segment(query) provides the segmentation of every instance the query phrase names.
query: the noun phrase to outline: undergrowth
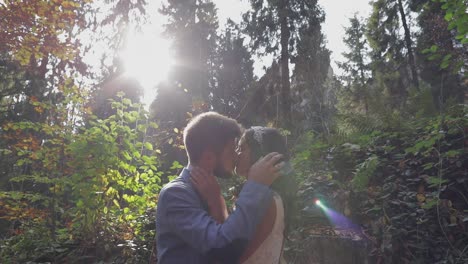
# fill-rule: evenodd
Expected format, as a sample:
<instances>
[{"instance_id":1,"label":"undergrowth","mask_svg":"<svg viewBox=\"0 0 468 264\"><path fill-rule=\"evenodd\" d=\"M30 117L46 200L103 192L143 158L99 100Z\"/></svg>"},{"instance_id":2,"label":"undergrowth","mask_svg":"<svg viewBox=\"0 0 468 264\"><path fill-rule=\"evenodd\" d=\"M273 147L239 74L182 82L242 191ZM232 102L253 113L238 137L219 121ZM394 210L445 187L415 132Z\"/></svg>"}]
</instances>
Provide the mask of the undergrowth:
<instances>
[{"instance_id":1,"label":"undergrowth","mask_svg":"<svg viewBox=\"0 0 468 264\"><path fill-rule=\"evenodd\" d=\"M310 216L314 197L320 197L329 203L330 207L344 215L361 228L361 235L369 244L368 255L370 263L467 263L468 259L468 198L468 166L467 145L468 120L463 107L458 106L450 109L445 115L430 117L409 119L397 127L385 126L380 129L362 130L357 129L350 133L337 137L321 138L311 134L303 136L304 140L296 149L294 161L301 183L300 194L303 210L300 216L305 220L300 228L302 232L320 220ZM306 240L308 236L297 236L294 242L289 242L289 256L296 254L310 254L310 251L295 252Z\"/></svg>"}]
</instances>

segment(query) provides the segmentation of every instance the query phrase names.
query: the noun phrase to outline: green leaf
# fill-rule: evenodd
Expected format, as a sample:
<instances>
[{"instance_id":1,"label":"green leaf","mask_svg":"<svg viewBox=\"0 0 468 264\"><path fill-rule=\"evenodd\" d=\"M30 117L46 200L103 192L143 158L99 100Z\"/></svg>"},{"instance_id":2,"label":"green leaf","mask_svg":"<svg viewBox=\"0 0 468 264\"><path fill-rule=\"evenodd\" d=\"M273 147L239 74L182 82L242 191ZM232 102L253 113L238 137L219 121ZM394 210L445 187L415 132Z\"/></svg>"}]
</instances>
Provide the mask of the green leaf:
<instances>
[{"instance_id":1,"label":"green leaf","mask_svg":"<svg viewBox=\"0 0 468 264\"><path fill-rule=\"evenodd\" d=\"M169 169L173 170L180 169L184 167L177 161L174 161L172 164L171 168Z\"/></svg>"},{"instance_id":2,"label":"green leaf","mask_svg":"<svg viewBox=\"0 0 468 264\"><path fill-rule=\"evenodd\" d=\"M449 66L451 57L452 57L452 54L448 54L446 55L445 55L440 66L442 69L446 69Z\"/></svg>"},{"instance_id":3,"label":"green leaf","mask_svg":"<svg viewBox=\"0 0 468 264\"><path fill-rule=\"evenodd\" d=\"M429 176L431 177L426 178L426 181L429 185L429 187L436 187L440 185L444 184L448 182L448 180L441 178L433 176Z\"/></svg>"},{"instance_id":4,"label":"green leaf","mask_svg":"<svg viewBox=\"0 0 468 264\"><path fill-rule=\"evenodd\" d=\"M450 150L445 153L444 154L445 157L450 158L454 158L463 154L463 151L461 150Z\"/></svg>"},{"instance_id":5,"label":"green leaf","mask_svg":"<svg viewBox=\"0 0 468 264\"><path fill-rule=\"evenodd\" d=\"M444 18L445 18L446 21L450 21L453 17L453 13L449 12L447 12Z\"/></svg>"},{"instance_id":6,"label":"green leaf","mask_svg":"<svg viewBox=\"0 0 468 264\"><path fill-rule=\"evenodd\" d=\"M125 159L130 161L131 160L132 160L131 156L127 153L129 152L123 151L122 154Z\"/></svg>"},{"instance_id":7,"label":"green leaf","mask_svg":"<svg viewBox=\"0 0 468 264\"><path fill-rule=\"evenodd\" d=\"M107 191L106 192L107 197L108 196L113 195L116 191L113 187L109 187Z\"/></svg>"},{"instance_id":8,"label":"green leaf","mask_svg":"<svg viewBox=\"0 0 468 264\"><path fill-rule=\"evenodd\" d=\"M177 175L171 175L167 177L169 181L171 181L178 177Z\"/></svg>"},{"instance_id":9,"label":"green leaf","mask_svg":"<svg viewBox=\"0 0 468 264\"><path fill-rule=\"evenodd\" d=\"M127 105L131 105L132 104L131 100L127 98L123 98L122 101L123 104Z\"/></svg>"},{"instance_id":10,"label":"green leaf","mask_svg":"<svg viewBox=\"0 0 468 264\"><path fill-rule=\"evenodd\" d=\"M424 203L421 207L424 209L430 209L435 206L437 205L437 199L428 199L427 201L426 199L425 205Z\"/></svg>"},{"instance_id":11,"label":"green leaf","mask_svg":"<svg viewBox=\"0 0 468 264\"><path fill-rule=\"evenodd\" d=\"M150 124L149 122L150 127L157 129L160 127L156 124L158 123L151 122Z\"/></svg>"},{"instance_id":12,"label":"green leaf","mask_svg":"<svg viewBox=\"0 0 468 264\"><path fill-rule=\"evenodd\" d=\"M147 142L144 144L144 145L146 149L151 150L153 150L153 147L151 143Z\"/></svg>"}]
</instances>

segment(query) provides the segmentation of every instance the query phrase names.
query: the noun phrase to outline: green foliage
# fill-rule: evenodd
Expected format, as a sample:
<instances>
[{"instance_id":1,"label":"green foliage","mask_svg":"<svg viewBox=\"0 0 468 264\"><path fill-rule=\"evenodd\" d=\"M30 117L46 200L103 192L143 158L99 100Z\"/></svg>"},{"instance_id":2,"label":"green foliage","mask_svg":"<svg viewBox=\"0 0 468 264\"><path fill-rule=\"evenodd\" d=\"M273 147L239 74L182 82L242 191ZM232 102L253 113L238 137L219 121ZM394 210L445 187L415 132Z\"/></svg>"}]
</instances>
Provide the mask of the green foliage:
<instances>
[{"instance_id":1,"label":"green foliage","mask_svg":"<svg viewBox=\"0 0 468 264\"><path fill-rule=\"evenodd\" d=\"M213 98L210 100L214 110L225 115L233 117L239 116L244 107L249 92L255 79L253 71L253 62L252 55L249 51L245 43L244 38L238 25L229 19L226 24L226 29L219 37L219 47L216 55L218 63L215 66L215 77L217 80L217 84L213 89Z\"/></svg>"},{"instance_id":2,"label":"green foliage","mask_svg":"<svg viewBox=\"0 0 468 264\"><path fill-rule=\"evenodd\" d=\"M348 88L354 92L354 96L353 99L361 100L365 101L370 99L365 97L369 95L365 90L365 88L371 88L366 85L370 76L370 66L367 62L369 54L369 50L365 36L366 28L363 19L359 17L355 14L349 21L351 26L345 28L345 34L343 40L349 51L342 54L347 61L338 64L340 68L344 70L345 74L342 78Z\"/></svg>"},{"instance_id":3,"label":"green foliage","mask_svg":"<svg viewBox=\"0 0 468 264\"><path fill-rule=\"evenodd\" d=\"M21 234L6 239L1 243L0 260L4 263L17 263L32 259L34 257L42 256L43 254L52 253L55 255L63 253L66 249L60 247L58 244L54 243L50 236L48 236L49 230L42 224L41 225L33 222L25 224L24 229L28 231Z\"/></svg>"},{"instance_id":4,"label":"green foliage","mask_svg":"<svg viewBox=\"0 0 468 264\"><path fill-rule=\"evenodd\" d=\"M304 204L301 218L306 219L298 232L302 230L317 229L318 220L311 208L310 202L318 196L327 201L327 206L341 213L361 226L367 238L373 241L370 250L369 262L373 263L382 260L389 260L383 263L435 263L450 260L467 261L467 256L462 254L467 242L464 227L467 220L466 213L466 183L468 179L464 168L468 162L466 154L466 128L468 124L463 106L457 106L448 110L446 115L412 119L408 119L397 127L390 127L385 131L369 133L359 132L347 137L344 145L342 139L329 138L329 143L311 152L297 152L295 159L302 160L304 155L314 159L313 169L298 166L298 174L304 174L299 194ZM309 150L317 142L300 140L297 149ZM302 244L308 241L302 236L298 235L295 242L288 245ZM353 171L355 177L348 177Z\"/></svg>"},{"instance_id":5,"label":"green foliage","mask_svg":"<svg viewBox=\"0 0 468 264\"><path fill-rule=\"evenodd\" d=\"M379 161L377 156L376 155L372 155L363 162L358 165L355 174L354 178L351 181L352 186L355 191L365 191L369 183L371 177L373 176L377 169L379 165Z\"/></svg>"},{"instance_id":6,"label":"green foliage","mask_svg":"<svg viewBox=\"0 0 468 264\"><path fill-rule=\"evenodd\" d=\"M422 65L423 71L422 77L430 81L437 78L431 75L435 70L439 70L439 74L443 72L449 75L463 74L462 70L466 65L466 59L464 59L464 51L468 42L468 19L466 1L462 0L436 0L425 4L419 17L419 23L422 29L422 34L420 35L418 44L421 48L421 53L429 60ZM432 71L426 76L425 71ZM434 31L438 31L438 34L433 34ZM446 41L449 37L450 42ZM455 86L450 89L455 89ZM437 67L430 67L433 65Z\"/></svg>"},{"instance_id":7,"label":"green foliage","mask_svg":"<svg viewBox=\"0 0 468 264\"><path fill-rule=\"evenodd\" d=\"M457 34L456 39L462 44L468 44L468 17L466 1L462 0L437 0L444 5L440 6L445 12L445 17L444 15L445 20L449 22L448 26L448 30L456 29Z\"/></svg>"},{"instance_id":8,"label":"green foliage","mask_svg":"<svg viewBox=\"0 0 468 264\"><path fill-rule=\"evenodd\" d=\"M432 92L430 87L423 83L420 88L420 90L416 92L412 91L410 92L408 100L408 105L406 111L411 114L418 118L422 118L436 116L438 113L437 107L434 103Z\"/></svg>"},{"instance_id":9,"label":"green foliage","mask_svg":"<svg viewBox=\"0 0 468 264\"><path fill-rule=\"evenodd\" d=\"M251 9L243 14L244 31L250 38L251 49L259 55L271 54L279 59L278 73L280 68L282 73L274 76L279 78L279 84L271 88L278 101L277 114L276 122L280 122L280 125L290 129L291 123L292 98L291 87L289 72L289 63L297 60L305 67L297 67L296 69L302 68L303 72L307 72L307 66L313 65L314 62L327 68L329 62L325 62L329 54L320 50L320 46L323 40L320 29L320 25L324 20L324 16L322 11L315 0L269 0L265 1L261 0L249 0ZM315 71L309 71L308 74L316 74L320 77L323 70L319 68ZM325 53L325 61L322 57L317 60L321 52ZM321 84L323 80L314 79ZM309 50L303 49L307 46ZM272 69L276 66L274 62ZM318 54L315 58L310 58ZM303 78L306 76L299 76Z\"/></svg>"},{"instance_id":10,"label":"green foliage","mask_svg":"<svg viewBox=\"0 0 468 264\"><path fill-rule=\"evenodd\" d=\"M83 235L92 236L97 232L96 227L101 228L105 231L111 227L106 224L109 217L116 216L116 224L129 223L137 234L140 227L136 221L147 209L155 207L155 196L159 188L159 177L156 170L156 156L151 155L152 145L145 141L148 124L145 119L146 114L144 110L137 111L140 107L132 104L123 98L122 103L113 101L112 105L118 114L110 116L107 120L94 120L90 122L91 127L84 129L72 142L69 147L70 154L73 158L67 162L73 172L70 176L72 181L72 194L76 202L76 209L71 213L77 217L73 221L80 224L80 231L87 230ZM132 125L145 124L137 129L132 129ZM101 222L102 226L96 224Z\"/></svg>"},{"instance_id":11,"label":"green foliage","mask_svg":"<svg viewBox=\"0 0 468 264\"><path fill-rule=\"evenodd\" d=\"M87 126L80 127L34 122L9 123L3 126L3 131L31 135L20 140L11 148L9 155L17 156L16 167L23 172L9 179L13 190L0 192L3 201L9 204L6 220L22 222L19 234L3 242L5 247L15 249L2 255L5 261L15 259L20 262L43 255L56 257L65 250L40 251L28 250L33 246L38 250L51 244L77 243L84 247L97 247L102 249L102 257L114 249L116 244L122 244L123 251L137 241L144 241L140 246L144 247L152 242L153 236L147 242L147 213L156 207L156 195L160 188L160 173L157 168L157 160L152 151L154 146L147 141L147 128L155 125L147 120L148 113L139 104L134 104L120 94L120 100L110 102L117 113L105 119L92 118ZM33 133L45 133L46 137L40 145ZM41 231L41 239L34 235Z\"/></svg>"},{"instance_id":12,"label":"green foliage","mask_svg":"<svg viewBox=\"0 0 468 264\"><path fill-rule=\"evenodd\" d=\"M297 140L302 144L296 144L293 153L292 164L297 172L297 177L302 180L310 173L318 168L318 166L322 164L318 158L328 151L328 144L311 132L305 134Z\"/></svg>"}]
</instances>

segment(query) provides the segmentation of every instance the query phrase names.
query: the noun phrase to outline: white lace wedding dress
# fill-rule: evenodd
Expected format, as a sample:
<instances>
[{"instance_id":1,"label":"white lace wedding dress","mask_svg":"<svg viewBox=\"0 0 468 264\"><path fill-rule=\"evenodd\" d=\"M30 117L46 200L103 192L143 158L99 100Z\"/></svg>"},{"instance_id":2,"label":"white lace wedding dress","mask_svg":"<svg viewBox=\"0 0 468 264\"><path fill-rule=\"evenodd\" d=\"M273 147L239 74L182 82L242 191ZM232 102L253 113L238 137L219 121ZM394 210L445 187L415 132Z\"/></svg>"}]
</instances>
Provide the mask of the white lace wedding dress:
<instances>
[{"instance_id":1,"label":"white lace wedding dress","mask_svg":"<svg viewBox=\"0 0 468 264\"><path fill-rule=\"evenodd\" d=\"M284 235L284 230L285 226L284 219L284 209L282 200L280 196L275 193L273 197L275 201L276 209L276 217L275 222L273 228L271 232L259 247L246 261L242 262L242 264L276 264L285 262L282 259L282 254Z\"/></svg>"}]
</instances>

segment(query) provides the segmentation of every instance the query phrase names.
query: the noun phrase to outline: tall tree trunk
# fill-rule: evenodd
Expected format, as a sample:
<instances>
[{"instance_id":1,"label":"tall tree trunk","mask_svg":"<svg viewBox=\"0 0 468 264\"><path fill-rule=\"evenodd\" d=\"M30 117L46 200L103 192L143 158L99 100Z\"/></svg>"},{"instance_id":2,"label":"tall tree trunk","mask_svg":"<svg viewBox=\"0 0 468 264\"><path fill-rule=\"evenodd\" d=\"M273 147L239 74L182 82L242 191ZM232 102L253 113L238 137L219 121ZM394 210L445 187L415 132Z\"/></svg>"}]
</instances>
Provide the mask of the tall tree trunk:
<instances>
[{"instance_id":1,"label":"tall tree trunk","mask_svg":"<svg viewBox=\"0 0 468 264\"><path fill-rule=\"evenodd\" d=\"M406 21L406 16L405 14L403 5L402 0L398 0L398 5L399 11L404 29L405 35L405 40L408 51L408 55L411 72L413 85L414 85L417 90L419 90L419 84L417 72L413 53L411 37L409 28Z\"/></svg>"},{"instance_id":2,"label":"tall tree trunk","mask_svg":"<svg viewBox=\"0 0 468 264\"><path fill-rule=\"evenodd\" d=\"M289 43L290 33L288 25L287 9L288 5L288 0L280 0L279 11L281 38L280 40L281 46L281 103L282 123L285 127L290 128L291 122L291 101L290 90L289 67Z\"/></svg>"}]
</instances>

